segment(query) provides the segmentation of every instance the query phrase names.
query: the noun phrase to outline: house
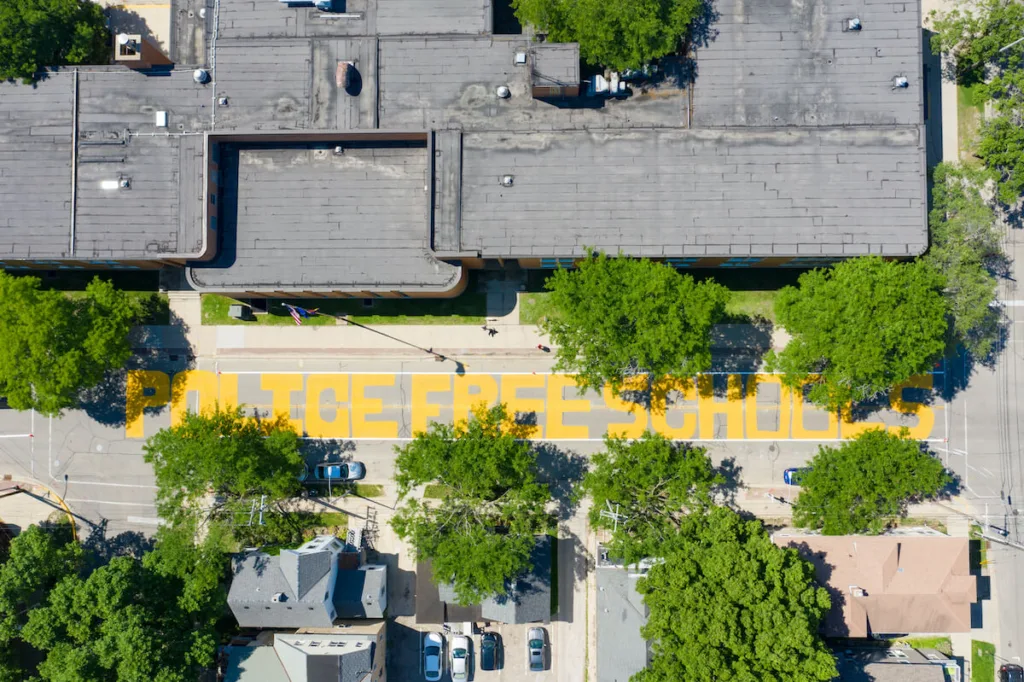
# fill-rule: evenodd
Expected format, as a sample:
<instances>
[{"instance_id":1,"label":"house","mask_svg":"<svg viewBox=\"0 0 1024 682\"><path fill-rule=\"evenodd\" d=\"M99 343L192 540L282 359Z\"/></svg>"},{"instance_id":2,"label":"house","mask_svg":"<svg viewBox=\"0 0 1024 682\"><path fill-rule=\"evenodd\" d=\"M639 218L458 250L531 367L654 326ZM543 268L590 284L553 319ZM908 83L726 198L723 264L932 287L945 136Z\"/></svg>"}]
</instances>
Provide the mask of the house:
<instances>
[{"instance_id":1,"label":"house","mask_svg":"<svg viewBox=\"0 0 1024 682\"><path fill-rule=\"evenodd\" d=\"M961 682L961 671L958 662L933 649L862 647L834 649L840 682Z\"/></svg>"},{"instance_id":2,"label":"house","mask_svg":"<svg viewBox=\"0 0 1024 682\"><path fill-rule=\"evenodd\" d=\"M642 596L637 590L637 582L646 573L647 567L643 564L636 566L626 566L610 559L603 547L599 546L596 572L597 644L596 648L597 682L628 682L634 674L647 667L650 661L651 653L650 644L641 636L641 629L647 622L649 613Z\"/></svg>"},{"instance_id":3,"label":"house","mask_svg":"<svg viewBox=\"0 0 1024 682\"><path fill-rule=\"evenodd\" d=\"M969 538L949 537L927 529L921 533L873 536L824 536L788 530L777 532L771 537L776 545L795 549L813 565L818 582L828 590L832 598L832 608L822 625L823 635L834 637L860 638L913 634L940 634L970 631L972 606L977 600L976 578L969 571Z\"/></svg>"},{"instance_id":4,"label":"house","mask_svg":"<svg viewBox=\"0 0 1024 682\"><path fill-rule=\"evenodd\" d=\"M665 62L664 77L613 97L585 95L578 44L540 42L527 35L496 35L491 0L348 0L344 14L324 14L304 3L174 0L166 11L166 54L145 56L151 41L137 27L119 26L115 65L53 70L33 86L0 82L0 254L0 268L34 270L175 269L195 290L253 296L447 297L465 289L469 270L510 265L536 270L571 265L590 248L659 260L678 268L813 267L864 254L910 259L928 245L920 0L808 1L782 12L774 3L716 0L712 25L691 56Z\"/></svg>"},{"instance_id":5,"label":"house","mask_svg":"<svg viewBox=\"0 0 1024 682\"><path fill-rule=\"evenodd\" d=\"M492 596L477 604L465 606L457 604L455 591L450 583L434 584L433 570L430 561L418 563L417 572L416 623L472 622L489 621L510 624L549 622L551 613L551 568L553 545L551 536L537 536L535 547L530 557L531 570L511 583L506 593Z\"/></svg>"},{"instance_id":6,"label":"house","mask_svg":"<svg viewBox=\"0 0 1024 682\"><path fill-rule=\"evenodd\" d=\"M348 626L344 629L317 630L312 629L291 633L274 633L272 645L229 646L222 649L225 660L224 682L386 682L386 620L373 623Z\"/></svg>"},{"instance_id":7,"label":"house","mask_svg":"<svg viewBox=\"0 0 1024 682\"><path fill-rule=\"evenodd\" d=\"M330 627L338 618L383 618L387 607L386 567L374 565L360 565L359 552L333 536L324 535L314 538L297 549L284 549L276 557L258 551L235 558L227 603L242 628L281 628Z\"/></svg>"}]
</instances>

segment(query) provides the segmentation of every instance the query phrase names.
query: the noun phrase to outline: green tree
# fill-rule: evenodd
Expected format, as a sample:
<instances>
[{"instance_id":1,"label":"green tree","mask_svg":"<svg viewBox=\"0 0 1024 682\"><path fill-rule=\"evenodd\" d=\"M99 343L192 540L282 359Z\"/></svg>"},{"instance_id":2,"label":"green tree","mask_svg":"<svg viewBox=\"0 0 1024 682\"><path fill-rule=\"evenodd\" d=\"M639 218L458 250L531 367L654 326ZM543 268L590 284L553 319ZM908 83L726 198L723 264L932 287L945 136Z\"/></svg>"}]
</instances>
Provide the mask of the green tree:
<instances>
[{"instance_id":1,"label":"green tree","mask_svg":"<svg viewBox=\"0 0 1024 682\"><path fill-rule=\"evenodd\" d=\"M641 634L653 644L650 665L632 677L632 682L710 682L721 680L806 682L831 680L837 673L833 657L816 631L830 608L828 591L815 585L813 569L794 549L775 547L758 520L745 521L729 508L715 507L709 514L689 514L677 535L663 545L663 561L656 561L636 586L650 612Z\"/></svg>"},{"instance_id":2,"label":"green tree","mask_svg":"<svg viewBox=\"0 0 1024 682\"><path fill-rule=\"evenodd\" d=\"M29 611L44 602L49 591L64 577L81 574L85 569L86 556L80 545L74 542L70 525L65 523L30 526L13 539L7 559L0 569L0 682L19 681L29 678L26 668L32 655L24 656L29 650L19 642L21 628L27 623Z\"/></svg>"},{"instance_id":3,"label":"green tree","mask_svg":"<svg viewBox=\"0 0 1024 682\"><path fill-rule=\"evenodd\" d=\"M83 296L72 299L57 291L42 291L39 278L13 276L0 272L0 396L6 397L10 406L21 411L32 408L44 415L57 416L62 410L77 406L81 391L99 383L107 371L124 366L133 351L127 333L143 317L143 307L139 301L114 288L110 282L96 278L87 287Z\"/></svg>"},{"instance_id":4,"label":"green tree","mask_svg":"<svg viewBox=\"0 0 1024 682\"><path fill-rule=\"evenodd\" d=\"M107 64L111 49L110 34L106 27L106 19L101 6L87 0L0 0L0 81L18 79L30 84L44 67L79 64Z\"/></svg>"},{"instance_id":5,"label":"green tree","mask_svg":"<svg viewBox=\"0 0 1024 682\"><path fill-rule=\"evenodd\" d=\"M985 121L982 125L977 153L987 166L997 174L997 197L1002 203L1014 207L1024 194L1024 95L1019 94L999 101L996 106L997 115ZM1024 72L1019 76L1024 81Z\"/></svg>"},{"instance_id":6,"label":"green tree","mask_svg":"<svg viewBox=\"0 0 1024 682\"><path fill-rule=\"evenodd\" d=\"M957 82L968 84L984 81L986 68L990 65L1014 71L1024 65L1024 42L1006 50L999 51L1024 35L1024 5L1013 0L971 0L960 3L947 13L931 12L933 35L931 39L931 46L934 54L947 53L954 59Z\"/></svg>"},{"instance_id":7,"label":"green tree","mask_svg":"<svg viewBox=\"0 0 1024 682\"><path fill-rule=\"evenodd\" d=\"M554 42L579 42L581 57L588 62L620 70L639 67L655 59L681 50L690 28L703 9L702 0L619 0L615 2L602 2L598 0L513 0L514 11L521 23L533 25L548 33L548 39Z\"/></svg>"},{"instance_id":8,"label":"green tree","mask_svg":"<svg viewBox=\"0 0 1024 682\"><path fill-rule=\"evenodd\" d=\"M535 545L535 535L549 531L552 521L545 508L551 497L547 486L536 481L536 457L528 442L522 439L523 429L510 419L503 404L490 409L478 408L468 421L451 425L432 422L427 432L417 433L413 441L396 449L396 479L402 497L418 486L431 482L442 485L446 496L438 503L426 504L410 498L390 522L398 535L410 543L417 560L431 559L435 581L452 583L460 604L470 604L507 590L508 582L530 569L529 556Z\"/></svg>"},{"instance_id":9,"label":"green tree","mask_svg":"<svg viewBox=\"0 0 1024 682\"><path fill-rule=\"evenodd\" d=\"M908 503L935 496L951 481L941 462L922 449L922 444L903 435L895 435L882 430L870 430L836 447L821 446L801 479L801 491L793 507L793 519L796 526L822 530L825 535L839 535L863 533L879 534L895 519L905 516Z\"/></svg>"},{"instance_id":10,"label":"green tree","mask_svg":"<svg viewBox=\"0 0 1024 682\"><path fill-rule=\"evenodd\" d=\"M1000 267L1005 260L995 214L983 198L979 189L985 182L984 172L958 165L943 163L934 168L933 207L929 219L932 243L926 258L945 278L944 292L948 302L952 338L978 357L988 357L1000 333L1001 315L994 305L997 294L997 283L992 271Z\"/></svg>"},{"instance_id":11,"label":"green tree","mask_svg":"<svg viewBox=\"0 0 1024 682\"><path fill-rule=\"evenodd\" d=\"M704 448L694 447L687 443L673 442L661 435L647 431L640 439L632 440L610 436L605 437L605 451L592 455L590 469L579 486L579 494L591 496L590 522L595 528L615 529L610 547L616 556L631 562L653 554L659 545L675 535L687 513L697 508L705 509L710 502L712 487L724 483L724 477L715 472ZM600 514L610 506L623 516L617 523Z\"/></svg>"},{"instance_id":12,"label":"green tree","mask_svg":"<svg viewBox=\"0 0 1024 682\"><path fill-rule=\"evenodd\" d=\"M575 270L556 270L544 285L551 291L548 303L550 313L541 324L557 348L556 370L574 373L579 387L599 388L607 382L617 394L630 375L647 374L652 382L673 374L684 375L707 370L711 365L710 330L724 317L729 291L711 280L699 282L667 265L647 260L596 254L579 262Z\"/></svg>"},{"instance_id":13,"label":"green tree","mask_svg":"<svg viewBox=\"0 0 1024 682\"><path fill-rule=\"evenodd\" d=\"M212 625L221 612L192 611L182 605L183 580L169 571L155 570L133 557L122 556L97 569L86 578L77 575L64 578L49 594L46 604L29 612L27 624L21 634L25 641L47 655L37 668L41 679L55 682L97 680L183 682L196 679L200 669L213 663L217 639Z\"/></svg>"},{"instance_id":14,"label":"green tree","mask_svg":"<svg viewBox=\"0 0 1024 682\"><path fill-rule=\"evenodd\" d=\"M888 262L875 255L841 262L829 269L819 269L800 275L798 287L784 287L775 302L776 318L793 337L781 352L767 354L768 369L783 371L785 384L795 388L812 381L809 399L834 411L851 402L864 400L886 391L915 375L930 370L945 348L947 304L943 296L944 278L929 263L919 260L912 263Z\"/></svg>"},{"instance_id":15,"label":"green tree","mask_svg":"<svg viewBox=\"0 0 1024 682\"><path fill-rule=\"evenodd\" d=\"M284 415L269 419L256 420L243 417L241 408L218 409L202 413L187 412L178 425L163 429L149 439L144 447L146 462L153 465L157 484L157 508L162 517L174 523L180 522L199 506L197 502L211 493L217 495L218 501L210 512L211 518L237 511L237 504L265 495L267 504L293 497L301 490L300 476L304 467L304 460L299 448L299 437Z\"/></svg>"}]
</instances>

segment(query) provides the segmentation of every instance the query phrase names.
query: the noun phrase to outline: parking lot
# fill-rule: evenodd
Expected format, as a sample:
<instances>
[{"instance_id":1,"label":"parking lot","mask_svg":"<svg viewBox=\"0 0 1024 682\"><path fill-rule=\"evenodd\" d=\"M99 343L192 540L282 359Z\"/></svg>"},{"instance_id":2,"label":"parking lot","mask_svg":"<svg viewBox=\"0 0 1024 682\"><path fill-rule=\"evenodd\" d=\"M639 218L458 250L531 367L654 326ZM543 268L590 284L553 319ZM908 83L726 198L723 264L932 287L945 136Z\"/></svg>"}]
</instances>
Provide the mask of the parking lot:
<instances>
[{"instance_id":1,"label":"parking lot","mask_svg":"<svg viewBox=\"0 0 1024 682\"><path fill-rule=\"evenodd\" d=\"M469 680L492 681L513 681L552 680L556 677L552 669L552 656L558 644L551 641L552 628L540 624L526 625L508 625L495 623L484 627L483 631L498 633L502 644L499 670L485 671L480 668L480 632L471 636ZM450 624L453 633L443 633L440 626L424 624L416 625L413 618L398 618L396 623L389 624L388 665L390 679L414 681L424 679L422 658L422 638L425 633L433 631L445 636L446 643L443 682L451 682L450 668L451 638L461 631L462 624ZM546 671L541 672L528 672L526 638L528 628L542 626L547 633Z\"/></svg>"}]
</instances>

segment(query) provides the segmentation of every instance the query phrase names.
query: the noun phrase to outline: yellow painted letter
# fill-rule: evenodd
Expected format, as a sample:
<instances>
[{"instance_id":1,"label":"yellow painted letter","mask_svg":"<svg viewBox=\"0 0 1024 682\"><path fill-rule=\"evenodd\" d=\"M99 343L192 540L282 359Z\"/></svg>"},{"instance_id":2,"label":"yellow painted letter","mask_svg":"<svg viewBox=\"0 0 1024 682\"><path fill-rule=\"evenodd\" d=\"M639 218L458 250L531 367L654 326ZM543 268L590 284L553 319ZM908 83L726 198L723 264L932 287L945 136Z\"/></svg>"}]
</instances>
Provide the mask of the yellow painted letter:
<instances>
[{"instance_id":1,"label":"yellow painted letter","mask_svg":"<svg viewBox=\"0 0 1024 682\"><path fill-rule=\"evenodd\" d=\"M213 409L218 399L218 383L216 374L212 371L202 370L185 370L174 375L171 386L171 420L172 426L180 424L183 416L189 410L188 399L188 393L197 392L197 407L194 411L202 412Z\"/></svg>"},{"instance_id":2,"label":"yellow painted letter","mask_svg":"<svg viewBox=\"0 0 1024 682\"><path fill-rule=\"evenodd\" d=\"M365 418L370 415L378 415L383 413L383 401L379 399L366 397L366 388L371 387L395 387L395 374L353 374L352 379L352 429L354 437L363 438L380 438L385 439L398 437L398 423L394 421L369 421Z\"/></svg>"},{"instance_id":3,"label":"yellow painted letter","mask_svg":"<svg viewBox=\"0 0 1024 682\"><path fill-rule=\"evenodd\" d=\"M563 417L566 413L587 413L591 411L591 402L587 399L565 399L564 392L567 388L575 389L576 385L574 379L570 376L562 374L553 374L548 377L547 396L548 407L546 423L547 429L547 439L585 439L589 437L589 428L585 425L579 425L569 426L564 424Z\"/></svg>"},{"instance_id":4,"label":"yellow painted letter","mask_svg":"<svg viewBox=\"0 0 1024 682\"><path fill-rule=\"evenodd\" d=\"M655 384L652 390L652 408L650 412L650 417L653 430L669 439L676 440L686 440L694 437L697 427L697 415L691 411L683 412L683 424L679 427L673 427L668 424L668 410L667 397L670 392L677 391L681 393L683 400L693 403L697 398L696 385L690 377L668 377Z\"/></svg>"},{"instance_id":5,"label":"yellow painted letter","mask_svg":"<svg viewBox=\"0 0 1024 682\"><path fill-rule=\"evenodd\" d=\"M781 383L781 375L769 374L753 374L748 377L746 393L746 437L750 439L783 439L789 437L792 401L792 391ZM777 429L760 429L758 425L758 389L761 384L774 384L778 386L779 395L776 416Z\"/></svg>"},{"instance_id":6,"label":"yellow painted letter","mask_svg":"<svg viewBox=\"0 0 1024 682\"><path fill-rule=\"evenodd\" d=\"M494 405L498 399L498 387L496 379L492 375L480 374L475 375L465 374L454 376L453 403L453 418L455 422L468 420L470 410L475 408L481 403L485 403L488 408ZM471 393L475 387L476 391Z\"/></svg>"},{"instance_id":7,"label":"yellow painted letter","mask_svg":"<svg viewBox=\"0 0 1024 682\"><path fill-rule=\"evenodd\" d=\"M349 438L349 413L347 406L349 395L349 374L315 374L307 376L305 410L306 432L308 436L318 438ZM328 390L332 390L334 398L335 416L333 420L324 420L321 411L323 395Z\"/></svg>"},{"instance_id":8,"label":"yellow painted letter","mask_svg":"<svg viewBox=\"0 0 1024 682\"><path fill-rule=\"evenodd\" d=\"M272 403L271 412L273 416L283 415L299 434L303 433L303 424L302 419L291 419L291 393L301 391L303 386L303 376L299 374L262 374L261 379L261 390L272 391Z\"/></svg>"},{"instance_id":9,"label":"yellow painted letter","mask_svg":"<svg viewBox=\"0 0 1024 682\"><path fill-rule=\"evenodd\" d=\"M545 376L531 374L517 375L509 374L501 376L501 401L506 404L510 418L519 413L535 413L538 417L545 412L544 398L518 398L518 390L532 388L543 389L545 385ZM543 429L538 425L524 429L526 437L537 438L543 437Z\"/></svg>"},{"instance_id":10,"label":"yellow painted letter","mask_svg":"<svg viewBox=\"0 0 1024 682\"><path fill-rule=\"evenodd\" d=\"M714 399L713 375L702 375L698 376L700 428L700 438L705 439L712 439L717 438L715 427L715 414L723 414L726 418L726 439L739 440L743 438L743 388L741 375L732 374L728 375L726 397L724 401Z\"/></svg>"},{"instance_id":11,"label":"yellow painted letter","mask_svg":"<svg viewBox=\"0 0 1024 682\"><path fill-rule=\"evenodd\" d=\"M170 401L170 379L167 373L160 371L138 370L129 370L127 374L126 387L126 438L145 438L143 416L145 408L163 407ZM147 388L151 391L151 395L146 395Z\"/></svg>"},{"instance_id":12,"label":"yellow painted letter","mask_svg":"<svg viewBox=\"0 0 1024 682\"><path fill-rule=\"evenodd\" d=\"M429 423L439 416L441 411L441 404L430 402L430 393L443 392L449 392L453 389L450 375L444 374L414 374L412 378L412 436L419 432L426 432L429 427Z\"/></svg>"},{"instance_id":13,"label":"yellow painted letter","mask_svg":"<svg viewBox=\"0 0 1024 682\"><path fill-rule=\"evenodd\" d=\"M648 428L648 411L636 403L624 401L619 396L614 396L609 385L605 384L603 388L603 397L606 405L609 409L633 414L634 418L631 423L623 423L617 422L608 424L607 429L608 435L631 439L638 439ZM647 378L642 376L633 376L626 379L623 384L622 391L641 391L647 388Z\"/></svg>"},{"instance_id":14,"label":"yellow painted letter","mask_svg":"<svg viewBox=\"0 0 1024 682\"><path fill-rule=\"evenodd\" d=\"M892 408L904 414L914 414L919 421L914 427L908 427L910 438L921 440L931 437L935 422L935 414L933 408L922 403L903 400L903 390L912 388L932 390L933 386L933 378L931 374L913 376L907 381L893 388L889 397ZM889 427L890 432L898 433L902 427Z\"/></svg>"}]
</instances>

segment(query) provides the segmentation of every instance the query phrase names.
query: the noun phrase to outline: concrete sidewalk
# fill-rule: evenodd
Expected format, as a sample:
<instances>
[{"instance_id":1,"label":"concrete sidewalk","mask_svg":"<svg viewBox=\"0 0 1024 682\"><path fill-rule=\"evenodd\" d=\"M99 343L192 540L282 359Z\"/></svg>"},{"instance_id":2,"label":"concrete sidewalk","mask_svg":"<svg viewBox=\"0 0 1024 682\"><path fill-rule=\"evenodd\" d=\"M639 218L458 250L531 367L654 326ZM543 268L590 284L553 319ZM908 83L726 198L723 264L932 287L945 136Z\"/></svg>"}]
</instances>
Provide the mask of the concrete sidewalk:
<instances>
[{"instance_id":1,"label":"concrete sidewalk","mask_svg":"<svg viewBox=\"0 0 1024 682\"><path fill-rule=\"evenodd\" d=\"M22 481L5 481L0 487L0 523L7 525L15 535L29 527L50 520L56 521L66 519L67 515L50 490L44 486Z\"/></svg>"}]
</instances>

